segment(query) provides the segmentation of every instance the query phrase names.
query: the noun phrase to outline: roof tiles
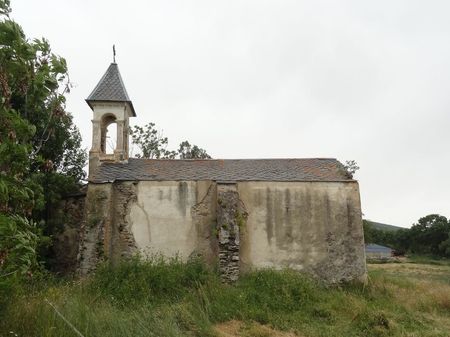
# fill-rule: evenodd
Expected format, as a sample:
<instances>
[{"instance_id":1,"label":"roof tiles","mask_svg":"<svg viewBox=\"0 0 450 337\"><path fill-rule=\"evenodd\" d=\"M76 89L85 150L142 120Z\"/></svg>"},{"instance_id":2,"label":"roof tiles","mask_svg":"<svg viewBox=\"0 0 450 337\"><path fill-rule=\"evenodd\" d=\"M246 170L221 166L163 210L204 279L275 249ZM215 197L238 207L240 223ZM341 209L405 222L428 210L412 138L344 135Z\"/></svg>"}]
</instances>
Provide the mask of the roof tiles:
<instances>
[{"instance_id":1,"label":"roof tiles","mask_svg":"<svg viewBox=\"0 0 450 337\"><path fill-rule=\"evenodd\" d=\"M135 117L135 112L119 71L118 65L115 63L111 63L107 70L94 89L85 101L92 107L90 103L96 101L101 101L126 102L130 104L133 114Z\"/></svg>"},{"instance_id":2,"label":"roof tiles","mask_svg":"<svg viewBox=\"0 0 450 337\"><path fill-rule=\"evenodd\" d=\"M163 181L198 180L232 181L352 181L341 163L335 159L264 159L188 160L144 159L131 158L127 163L115 163L103 162L100 166L98 171L90 180L94 182L110 182L118 180L132 181L137 180Z\"/></svg>"}]
</instances>

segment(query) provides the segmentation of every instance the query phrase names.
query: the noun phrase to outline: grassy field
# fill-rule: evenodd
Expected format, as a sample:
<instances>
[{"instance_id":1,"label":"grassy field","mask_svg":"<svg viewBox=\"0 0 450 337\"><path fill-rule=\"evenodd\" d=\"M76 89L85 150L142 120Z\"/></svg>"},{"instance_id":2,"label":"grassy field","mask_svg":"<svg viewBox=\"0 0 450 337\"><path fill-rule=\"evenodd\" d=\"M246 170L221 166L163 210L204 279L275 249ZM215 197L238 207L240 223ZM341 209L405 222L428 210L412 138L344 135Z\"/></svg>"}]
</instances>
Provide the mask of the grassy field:
<instances>
[{"instance_id":1,"label":"grassy field","mask_svg":"<svg viewBox=\"0 0 450 337\"><path fill-rule=\"evenodd\" d=\"M9 287L4 284L0 296L0 337L22 336L57 337L73 336L98 337L181 336L261 337L274 336L282 337L305 336L450 336L450 263L415 259L411 262L378 264L368 265L370 280L367 285L349 284L338 287L327 287L295 272L265 270L246 275L236 285L228 286L220 283L215 273L209 270L200 261L190 261L186 265L176 260L167 262L157 258L147 263L137 259L114 268L102 267L92 278L81 281L59 281L52 279L35 280L26 285Z\"/></svg>"}]
</instances>

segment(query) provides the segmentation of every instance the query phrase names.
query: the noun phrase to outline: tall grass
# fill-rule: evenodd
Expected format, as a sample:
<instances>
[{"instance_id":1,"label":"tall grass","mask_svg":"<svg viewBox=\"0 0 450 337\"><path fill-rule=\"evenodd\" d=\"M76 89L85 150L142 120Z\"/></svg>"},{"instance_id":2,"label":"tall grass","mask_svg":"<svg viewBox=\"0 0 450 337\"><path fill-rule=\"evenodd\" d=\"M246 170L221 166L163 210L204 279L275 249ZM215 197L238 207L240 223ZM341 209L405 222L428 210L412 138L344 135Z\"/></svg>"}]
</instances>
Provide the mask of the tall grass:
<instances>
[{"instance_id":1,"label":"tall grass","mask_svg":"<svg viewBox=\"0 0 450 337\"><path fill-rule=\"evenodd\" d=\"M349 284L338 287L328 287L299 273L288 270L261 270L244 275L235 285L222 284L215 272L198 260L183 262L178 259L166 260L158 256L148 260L137 258L125 261L114 267L103 265L90 278L80 281L56 281L51 279L41 280L20 286L8 300L8 304L0 309L0 337L20 336L61 337L77 336L73 329L65 322L45 300L53 304L60 314L86 337L141 336L216 336L214 326L218 323L233 320L266 324L278 330L292 331L302 336L447 336L450 323L449 296L439 296L440 291L450 293L450 286L442 283L427 284L409 279L394 277L380 270L372 272L369 285ZM244 334L251 337L251 329Z\"/></svg>"},{"instance_id":2,"label":"tall grass","mask_svg":"<svg viewBox=\"0 0 450 337\"><path fill-rule=\"evenodd\" d=\"M185 262L178 258L166 259L161 256L157 255L144 259L138 256L132 258L124 261L113 267L107 264L101 265L87 286L88 292L93 296L98 296L122 307L144 303L148 303L155 304L165 302L177 302L181 300L190 292L194 290L197 286L208 283L215 275L198 259L191 259Z\"/></svg>"}]
</instances>

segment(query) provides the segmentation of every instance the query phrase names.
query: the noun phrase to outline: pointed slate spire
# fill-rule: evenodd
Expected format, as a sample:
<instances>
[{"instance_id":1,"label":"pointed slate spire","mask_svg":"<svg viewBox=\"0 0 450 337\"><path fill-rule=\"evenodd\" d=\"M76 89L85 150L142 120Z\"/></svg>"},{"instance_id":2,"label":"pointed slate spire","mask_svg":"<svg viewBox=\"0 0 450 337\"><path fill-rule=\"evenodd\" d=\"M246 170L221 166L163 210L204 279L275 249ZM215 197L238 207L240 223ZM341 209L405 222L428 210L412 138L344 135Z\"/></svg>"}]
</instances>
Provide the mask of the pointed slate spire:
<instances>
[{"instance_id":1,"label":"pointed slate spire","mask_svg":"<svg viewBox=\"0 0 450 337\"><path fill-rule=\"evenodd\" d=\"M92 110L91 102L99 101L103 102L107 101L118 102L126 102L130 105L132 113L135 118L136 115L135 110L126 90L117 65L116 63L111 63L106 72L92 92L86 100L86 101Z\"/></svg>"}]
</instances>

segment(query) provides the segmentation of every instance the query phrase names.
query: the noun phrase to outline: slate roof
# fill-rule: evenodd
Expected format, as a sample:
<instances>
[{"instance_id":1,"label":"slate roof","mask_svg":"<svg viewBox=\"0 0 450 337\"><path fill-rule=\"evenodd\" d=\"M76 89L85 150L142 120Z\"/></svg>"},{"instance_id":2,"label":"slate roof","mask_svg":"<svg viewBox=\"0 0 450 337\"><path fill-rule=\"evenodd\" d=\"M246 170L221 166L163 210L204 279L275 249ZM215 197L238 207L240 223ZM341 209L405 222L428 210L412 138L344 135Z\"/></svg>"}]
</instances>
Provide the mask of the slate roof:
<instances>
[{"instance_id":1,"label":"slate roof","mask_svg":"<svg viewBox=\"0 0 450 337\"><path fill-rule=\"evenodd\" d=\"M389 255L392 251L392 249L388 247L383 246L376 244L366 244L366 245L365 249L367 253L389 253Z\"/></svg>"},{"instance_id":2,"label":"slate roof","mask_svg":"<svg viewBox=\"0 0 450 337\"><path fill-rule=\"evenodd\" d=\"M110 182L119 180L126 181L142 180L153 181L211 180L216 181L278 181L282 182L299 181L353 181L345 172L342 164L335 159L264 159L188 160L166 160L129 158L128 163L103 162L100 166L98 172L89 179L93 182Z\"/></svg>"},{"instance_id":3,"label":"slate roof","mask_svg":"<svg viewBox=\"0 0 450 337\"><path fill-rule=\"evenodd\" d=\"M102 101L125 102L129 103L134 117L136 114L134 108L126 90L121 76L119 70L117 63L111 63L107 70L96 86L92 92L88 97L86 101L92 109L91 102L98 101Z\"/></svg>"}]
</instances>

